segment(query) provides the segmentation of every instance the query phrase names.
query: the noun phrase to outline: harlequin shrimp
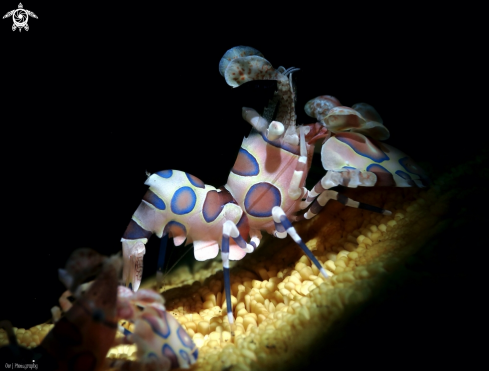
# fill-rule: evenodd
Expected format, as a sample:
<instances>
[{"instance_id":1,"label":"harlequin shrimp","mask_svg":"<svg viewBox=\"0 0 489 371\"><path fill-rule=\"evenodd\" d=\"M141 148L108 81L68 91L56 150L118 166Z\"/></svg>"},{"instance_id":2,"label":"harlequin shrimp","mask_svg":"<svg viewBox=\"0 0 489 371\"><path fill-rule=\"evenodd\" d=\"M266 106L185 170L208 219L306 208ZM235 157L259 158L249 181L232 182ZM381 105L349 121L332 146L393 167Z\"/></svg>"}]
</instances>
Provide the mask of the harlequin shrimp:
<instances>
[{"instance_id":1,"label":"harlequin shrimp","mask_svg":"<svg viewBox=\"0 0 489 371\"><path fill-rule=\"evenodd\" d=\"M88 249L82 249L74 252L70 257L67 263L66 270L60 270L60 279L74 294L78 298L72 306L63 303L64 307L68 309L64 316L60 316L59 307L52 308L55 325L38 347L28 350L19 346L13 334L9 338L10 344L6 347L8 353L5 358L20 362L26 360L41 365L41 368L56 370L73 369L99 370L104 367L106 353L112 345L117 329L117 318L116 313L118 277L122 265L120 257L105 258ZM80 293L78 287L86 275L97 274L97 278L86 292ZM12 331L7 325L7 332Z\"/></svg>"},{"instance_id":2,"label":"harlequin shrimp","mask_svg":"<svg viewBox=\"0 0 489 371\"><path fill-rule=\"evenodd\" d=\"M367 104L359 104L350 108L341 106L336 97L322 96L307 103L306 112L317 119L317 123L297 126L295 111L295 92L291 76L297 69L280 67L276 69L255 48L239 46L228 50L220 61L219 70L229 86L236 87L253 80L277 80L277 91L261 117L254 109L243 107L242 116L252 127L251 133L244 139L226 184L218 189L206 184L194 176L178 170L163 170L150 175L144 184L150 186L121 239L124 259L123 279L129 288L137 290L140 284L145 246L152 233L163 239L157 266L157 278L160 285L167 237L173 238L176 246L193 243L195 258L200 261L215 258L221 249L228 320L232 330L234 318L231 303L229 260L239 260L259 247L262 230L279 238L284 238L289 234L327 280L328 273L307 247L291 223L301 219L315 217L331 198L349 206L389 215L391 211L352 200L331 189L339 185L348 187L367 186L424 186L426 177L410 158L392 147L379 142L390 135L375 110ZM310 191L304 186L311 164L315 143L322 139L322 162L327 173Z\"/></svg>"},{"instance_id":3,"label":"harlequin shrimp","mask_svg":"<svg viewBox=\"0 0 489 371\"><path fill-rule=\"evenodd\" d=\"M71 254L65 269L59 269L59 277L68 289L60 298L60 305L65 313L62 317L59 307L53 307L52 312L55 325L38 347L30 350L18 346L12 327L8 321L0 321L0 327L5 328L9 337L10 345L0 349L0 353L4 358L26 363L35 362L46 369L61 370L99 370L109 368L129 370L159 370L164 371L176 368L187 368L196 361L198 354L196 347L181 325L165 310L163 297L152 290L141 290L136 293L118 284L122 261L119 254L107 258L90 249L78 249ZM106 358L109 348L121 344L137 344L137 360L114 360ZM135 324L133 333L117 323L121 319ZM81 283L96 274L95 281L82 285ZM115 338L118 330L124 333L125 337ZM76 301L72 304L69 299L72 295Z\"/></svg>"},{"instance_id":4,"label":"harlequin shrimp","mask_svg":"<svg viewBox=\"0 0 489 371\"><path fill-rule=\"evenodd\" d=\"M154 362L166 370L177 368L187 368L197 360L198 350L188 334L176 319L166 311L163 297L152 290L144 289L134 292L125 286L119 286L119 293L118 312L119 318L127 319L134 324L133 332L123 329L125 336L117 341L121 344L137 344L137 356L139 361ZM110 367L122 367L129 361L114 361Z\"/></svg>"}]
</instances>

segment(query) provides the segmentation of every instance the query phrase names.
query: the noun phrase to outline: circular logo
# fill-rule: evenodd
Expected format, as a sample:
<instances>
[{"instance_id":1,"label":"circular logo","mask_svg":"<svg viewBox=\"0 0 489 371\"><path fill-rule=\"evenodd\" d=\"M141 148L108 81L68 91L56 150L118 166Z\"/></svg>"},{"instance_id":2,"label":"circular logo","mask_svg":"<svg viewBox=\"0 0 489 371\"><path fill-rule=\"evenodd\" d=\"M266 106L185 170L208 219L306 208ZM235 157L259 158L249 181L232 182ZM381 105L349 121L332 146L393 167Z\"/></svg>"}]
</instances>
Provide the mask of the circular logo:
<instances>
[{"instance_id":1,"label":"circular logo","mask_svg":"<svg viewBox=\"0 0 489 371\"><path fill-rule=\"evenodd\" d=\"M15 10L13 14L13 21L16 26L20 28L25 26L26 25L28 20L28 16L27 12L23 9L18 8L20 9Z\"/></svg>"}]
</instances>

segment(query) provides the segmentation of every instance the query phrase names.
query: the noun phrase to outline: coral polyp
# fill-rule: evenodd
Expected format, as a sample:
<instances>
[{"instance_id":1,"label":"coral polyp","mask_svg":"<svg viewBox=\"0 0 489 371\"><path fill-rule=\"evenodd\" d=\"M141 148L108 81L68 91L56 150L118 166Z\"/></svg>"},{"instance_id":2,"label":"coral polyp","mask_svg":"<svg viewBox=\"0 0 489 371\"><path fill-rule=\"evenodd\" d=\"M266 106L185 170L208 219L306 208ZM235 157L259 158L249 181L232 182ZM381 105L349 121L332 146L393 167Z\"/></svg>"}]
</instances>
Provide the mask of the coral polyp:
<instances>
[{"instance_id":1,"label":"coral polyp","mask_svg":"<svg viewBox=\"0 0 489 371\"><path fill-rule=\"evenodd\" d=\"M346 208L340 204L328 206L318 217L297 224L297 229L304 237L308 246L332 277L328 280L322 278L317 269L295 245L293 241L268 239L263 247L231 268L233 310L236 315L236 337L232 337L226 315L220 262L214 261L206 266L195 267L193 275L188 267L179 268L167 278L165 296L167 309L182 325L199 348L199 359L192 369L218 369L232 366L242 369L286 367L300 361L305 354L328 336L329 329L354 309L368 303L396 271L400 265L432 236L439 232L443 225L443 216L447 211L447 198L440 197L436 190L393 189L379 194L373 189L349 190L349 196L359 197L369 202L379 202L394 211L391 216L384 216ZM40 325L27 330L19 329L15 331L20 343L31 347L41 341L50 325ZM108 357L135 358L134 349L124 345L109 351ZM6 344L5 334L0 331L0 344Z\"/></svg>"}]
</instances>

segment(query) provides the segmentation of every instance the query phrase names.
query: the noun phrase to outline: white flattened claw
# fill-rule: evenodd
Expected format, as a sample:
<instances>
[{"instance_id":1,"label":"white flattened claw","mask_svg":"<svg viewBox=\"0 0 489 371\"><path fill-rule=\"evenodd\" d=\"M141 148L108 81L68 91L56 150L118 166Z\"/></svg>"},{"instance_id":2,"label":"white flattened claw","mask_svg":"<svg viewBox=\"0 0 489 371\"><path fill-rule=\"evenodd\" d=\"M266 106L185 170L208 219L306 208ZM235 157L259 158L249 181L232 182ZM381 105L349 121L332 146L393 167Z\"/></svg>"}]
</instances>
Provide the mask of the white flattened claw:
<instances>
[{"instance_id":1,"label":"white flattened claw","mask_svg":"<svg viewBox=\"0 0 489 371\"><path fill-rule=\"evenodd\" d=\"M384 126L381 124L374 122L368 122L361 128L360 128L353 129L350 131L360 133L371 138L379 140L385 140L389 138L390 137L390 133L388 129Z\"/></svg>"},{"instance_id":2,"label":"white flattened claw","mask_svg":"<svg viewBox=\"0 0 489 371\"><path fill-rule=\"evenodd\" d=\"M366 103L357 103L352 106L352 109L356 110L367 122L372 121L376 122L383 125L383 121L381 117L374 107Z\"/></svg>"},{"instance_id":3,"label":"white flattened claw","mask_svg":"<svg viewBox=\"0 0 489 371\"><path fill-rule=\"evenodd\" d=\"M383 124L383 120L375 109L375 108L368 104L364 103L357 103L352 106L352 109L356 110L366 121L363 127L357 129L353 129L352 131L361 133L372 138L379 140L384 140L388 139L390 135L389 131Z\"/></svg>"},{"instance_id":4,"label":"white flattened claw","mask_svg":"<svg viewBox=\"0 0 489 371\"><path fill-rule=\"evenodd\" d=\"M324 125L331 131L335 133L349 130L353 132L357 132L378 140L383 140L388 139L390 134L387 128L383 125L383 121L377 111L371 105L364 103L358 103L351 107L342 106L338 99L332 96L324 95L315 98L307 102L304 108L308 115L315 118Z\"/></svg>"},{"instance_id":5,"label":"white flattened claw","mask_svg":"<svg viewBox=\"0 0 489 371\"><path fill-rule=\"evenodd\" d=\"M349 107L343 106L338 106L331 109L324 118L323 120L327 128L334 133L340 132L352 129L362 128L366 124L366 120L355 110Z\"/></svg>"},{"instance_id":6,"label":"white flattened claw","mask_svg":"<svg viewBox=\"0 0 489 371\"><path fill-rule=\"evenodd\" d=\"M316 119L321 122L323 119L332 108L339 106L342 106L338 99L332 96L327 95L323 95L310 100L307 102L304 108L307 115Z\"/></svg>"},{"instance_id":7,"label":"white flattened claw","mask_svg":"<svg viewBox=\"0 0 489 371\"><path fill-rule=\"evenodd\" d=\"M347 131L357 132L378 140L384 140L388 138L390 134L387 128L383 125L383 121L377 111L371 106L365 103L360 103L356 104L351 107L341 106L339 101L335 98L330 96L319 96L306 103L305 110L308 115L315 118L321 123L325 125L331 132L335 133Z\"/></svg>"},{"instance_id":8,"label":"white flattened claw","mask_svg":"<svg viewBox=\"0 0 489 371\"><path fill-rule=\"evenodd\" d=\"M237 87L249 81L262 80L277 80L284 77L284 76L274 69L272 65L264 58L257 56L247 56L249 57L237 58L228 63L224 76L227 84L233 87Z\"/></svg>"},{"instance_id":9,"label":"white flattened claw","mask_svg":"<svg viewBox=\"0 0 489 371\"><path fill-rule=\"evenodd\" d=\"M225 71L229 63L236 58L240 58L255 55L262 57L264 57L263 54L256 49L252 47L246 46L237 46L228 50L223 56L220 61L219 66L219 71L222 76L224 76Z\"/></svg>"}]
</instances>

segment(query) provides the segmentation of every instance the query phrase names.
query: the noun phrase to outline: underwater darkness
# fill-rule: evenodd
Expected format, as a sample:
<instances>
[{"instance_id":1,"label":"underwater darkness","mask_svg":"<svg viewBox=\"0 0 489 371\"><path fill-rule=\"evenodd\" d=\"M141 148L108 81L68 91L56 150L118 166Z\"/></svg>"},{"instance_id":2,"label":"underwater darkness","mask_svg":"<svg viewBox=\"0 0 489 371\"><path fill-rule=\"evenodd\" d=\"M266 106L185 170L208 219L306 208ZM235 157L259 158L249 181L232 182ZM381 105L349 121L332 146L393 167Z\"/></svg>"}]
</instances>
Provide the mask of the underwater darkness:
<instances>
[{"instance_id":1,"label":"underwater darkness","mask_svg":"<svg viewBox=\"0 0 489 371\"><path fill-rule=\"evenodd\" d=\"M150 13L150 22L143 22L134 6L119 5L117 10L101 4L95 13L87 4L61 9L35 3L23 4L40 18L29 20L30 31L11 32L11 19L0 22L0 33L3 46L1 96L2 122L5 128L2 135L3 209L1 272L2 291L0 320L8 319L17 327L28 327L45 322L64 289L57 277L57 269L62 268L71 252L79 247L90 247L104 254L113 254L121 250L120 238L146 190L144 173L167 169L183 170L217 187L225 183L243 138L251 128L241 117L241 106L252 107L261 113L276 85L272 82L256 82L234 89L227 85L218 70L219 60L228 49L238 45L249 45L261 51L274 67L297 67L302 69L294 74L298 95L297 109L298 123L313 123L302 108L307 101L319 95L334 95L347 107L360 102L369 103L379 112L392 136L386 142L404 151L430 172L439 173L457 163L473 159L484 143L481 136L471 133L469 141L462 141L463 126L457 130L449 125L464 97L452 97L459 82L456 74L448 76L439 67L446 63L447 47L454 40L447 35L435 35L429 18L416 18L416 32L412 32L412 18L370 19L367 27L351 21L347 32L333 16L326 26L300 18L304 24L295 24L289 34L270 22L265 30L239 26L239 22L224 25L194 14L167 13L163 8ZM439 265L441 254L412 260L406 269L422 273L404 281L380 298L378 310L365 310L365 318L358 314L360 324L348 326L354 335L343 335L330 347L341 354L343 341L349 341L361 331L374 331L379 342L399 352L415 338L425 346L438 341L449 347L466 335L458 319L470 311L470 294L462 303L453 298L453 292L465 291L467 281L447 282L447 271L458 263L449 257L446 265ZM146 276L154 275L159 241L154 236L147 246L144 271ZM441 238L450 253L455 254L454 245L464 249L476 243L460 237L466 232L462 228L456 238ZM173 17L181 21L182 29L173 29L168 22ZM111 21L101 26L100 16L105 12ZM4 14L16 5L11 2L2 6ZM437 261L436 270L428 263ZM62 26L59 20L69 14ZM420 350L412 346L411 355ZM365 16L359 9L359 19Z\"/></svg>"}]
</instances>

